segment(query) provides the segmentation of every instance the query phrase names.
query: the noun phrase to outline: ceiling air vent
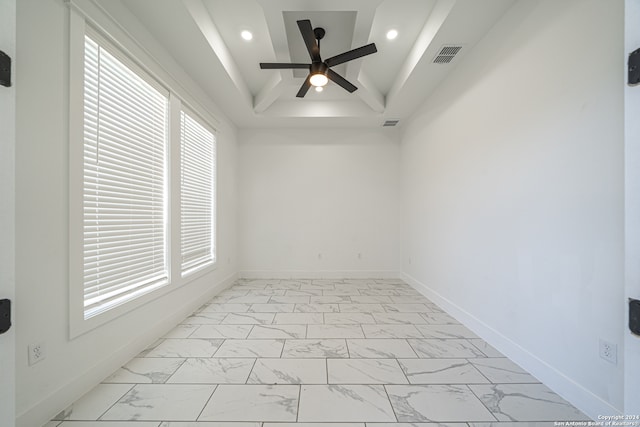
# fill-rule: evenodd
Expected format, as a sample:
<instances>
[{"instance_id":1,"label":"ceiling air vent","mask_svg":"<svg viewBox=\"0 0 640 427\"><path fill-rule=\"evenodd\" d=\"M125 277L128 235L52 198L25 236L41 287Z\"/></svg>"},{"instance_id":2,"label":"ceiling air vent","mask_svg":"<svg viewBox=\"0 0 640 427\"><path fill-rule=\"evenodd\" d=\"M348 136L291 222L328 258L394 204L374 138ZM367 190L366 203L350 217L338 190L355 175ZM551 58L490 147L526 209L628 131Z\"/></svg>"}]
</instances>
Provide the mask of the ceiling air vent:
<instances>
[{"instance_id":1,"label":"ceiling air vent","mask_svg":"<svg viewBox=\"0 0 640 427\"><path fill-rule=\"evenodd\" d=\"M383 124L382 126L385 127L393 127L397 125L399 121L400 120L386 120Z\"/></svg>"},{"instance_id":2,"label":"ceiling air vent","mask_svg":"<svg viewBox=\"0 0 640 427\"><path fill-rule=\"evenodd\" d=\"M456 45L446 45L441 48L439 53L434 57L433 63L440 64L447 64L451 62L460 50L461 50L462 46Z\"/></svg>"}]
</instances>

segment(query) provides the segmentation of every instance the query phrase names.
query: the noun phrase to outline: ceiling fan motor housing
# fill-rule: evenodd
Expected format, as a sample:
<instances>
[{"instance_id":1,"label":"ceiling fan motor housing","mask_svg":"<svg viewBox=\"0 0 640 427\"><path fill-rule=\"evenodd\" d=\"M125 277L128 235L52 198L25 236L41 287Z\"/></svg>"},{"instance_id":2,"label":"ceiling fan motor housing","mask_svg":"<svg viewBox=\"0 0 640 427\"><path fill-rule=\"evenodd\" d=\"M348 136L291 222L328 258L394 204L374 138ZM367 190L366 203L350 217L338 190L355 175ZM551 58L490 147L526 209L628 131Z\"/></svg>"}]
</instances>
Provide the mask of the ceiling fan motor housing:
<instances>
[{"instance_id":1,"label":"ceiling fan motor housing","mask_svg":"<svg viewBox=\"0 0 640 427\"><path fill-rule=\"evenodd\" d=\"M310 74L321 74L325 75L327 74L328 66L323 62L312 62L310 70Z\"/></svg>"},{"instance_id":2,"label":"ceiling fan motor housing","mask_svg":"<svg viewBox=\"0 0 640 427\"><path fill-rule=\"evenodd\" d=\"M317 40L321 40L325 35L325 31L324 28L320 27L318 27L313 30L315 37Z\"/></svg>"}]
</instances>

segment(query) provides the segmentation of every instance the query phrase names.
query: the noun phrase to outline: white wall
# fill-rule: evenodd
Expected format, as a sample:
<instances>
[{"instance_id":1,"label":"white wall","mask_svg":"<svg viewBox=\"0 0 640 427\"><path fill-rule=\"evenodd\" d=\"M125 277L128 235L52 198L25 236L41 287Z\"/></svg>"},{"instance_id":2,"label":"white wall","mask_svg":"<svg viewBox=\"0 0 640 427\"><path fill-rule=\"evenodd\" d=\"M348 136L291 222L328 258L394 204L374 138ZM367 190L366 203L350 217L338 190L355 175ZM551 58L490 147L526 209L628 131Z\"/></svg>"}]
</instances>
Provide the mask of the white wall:
<instances>
[{"instance_id":1,"label":"white wall","mask_svg":"<svg viewBox=\"0 0 640 427\"><path fill-rule=\"evenodd\" d=\"M482 335L592 417L623 410L623 365L613 365L599 358L599 337L622 347L624 218L623 87L622 82L623 2L595 0L542 0L518 2L451 74L408 125L402 139L403 233L403 268L405 277Z\"/></svg>"},{"instance_id":2,"label":"white wall","mask_svg":"<svg viewBox=\"0 0 640 427\"><path fill-rule=\"evenodd\" d=\"M68 10L61 0L20 0L17 5L17 47L20 57L17 73L16 128L16 250L17 410L19 426L32 427L41 425L136 354L144 347L178 322L210 295L234 277L236 270L236 199L235 167L236 159L235 130L221 115L219 127L218 245L219 265L215 271L73 340L69 340L68 271L69 260L68 103ZM146 47L181 83L192 94L202 93L159 46L149 43ZM27 346L31 343L45 343L46 359L30 368L27 363ZM128 30L139 40L148 40L142 29L134 25ZM208 99L200 98L200 102L214 112L216 107ZM170 78L166 73L160 72L161 77Z\"/></svg>"},{"instance_id":3,"label":"white wall","mask_svg":"<svg viewBox=\"0 0 640 427\"><path fill-rule=\"evenodd\" d=\"M395 133L380 130L342 129L272 130L240 130L238 183L240 197L239 222L240 270L243 275L274 276L346 275L350 276L397 275L400 267L399 252L399 147Z\"/></svg>"},{"instance_id":4,"label":"white wall","mask_svg":"<svg viewBox=\"0 0 640 427\"><path fill-rule=\"evenodd\" d=\"M625 92L625 210L626 227L625 234L626 240L625 253L626 289L625 296L629 298L640 299L640 230L640 119L640 86L630 87L626 85ZM640 376L640 337L632 335L625 326L624 354L625 364L625 414L640 414L640 384L637 380ZM629 54L640 47L640 0L625 0L625 60ZM625 82L627 77L625 68L624 76ZM624 310L628 312L626 303Z\"/></svg>"},{"instance_id":5,"label":"white wall","mask_svg":"<svg viewBox=\"0 0 640 427\"><path fill-rule=\"evenodd\" d=\"M15 163L15 83L10 87L0 86L0 201L0 278L0 299L10 299L15 303ZM13 326L10 330L0 336L0 424L4 427L14 427L15 411L15 329ZM0 49L12 59L12 80L15 81L16 39L16 0L0 0ZM12 319L15 322L15 305L13 310Z\"/></svg>"},{"instance_id":6,"label":"white wall","mask_svg":"<svg viewBox=\"0 0 640 427\"><path fill-rule=\"evenodd\" d=\"M19 91L17 97L16 210L17 362L19 426L35 427L52 416L133 355L150 340L175 323L217 285L239 270L252 274L395 274L402 264L407 278L464 320L476 319L476 330L593 416L623 408L623 369L598 359L598 337L623 346L623 253L622 18L622 3L598 0L520 1L466 59L413 119L398 146L396 134L375 130L246 130L237 134L221 115L219 142L219 268L215 273L73 340L68 339L68 133L67 124L68 12L60 0L21 0L18 4ZM136 25L127 28L195 94L200 92L174 62ZM35 366L27 367L26 348L32 342L45 342L48 358ZM401 240L397 228L404 223ZM236 262L236 245L242 249ZM242 141L236 154L235 140ZM147 319L160 319L152 326Z\"/></svg>"}]
</instances>

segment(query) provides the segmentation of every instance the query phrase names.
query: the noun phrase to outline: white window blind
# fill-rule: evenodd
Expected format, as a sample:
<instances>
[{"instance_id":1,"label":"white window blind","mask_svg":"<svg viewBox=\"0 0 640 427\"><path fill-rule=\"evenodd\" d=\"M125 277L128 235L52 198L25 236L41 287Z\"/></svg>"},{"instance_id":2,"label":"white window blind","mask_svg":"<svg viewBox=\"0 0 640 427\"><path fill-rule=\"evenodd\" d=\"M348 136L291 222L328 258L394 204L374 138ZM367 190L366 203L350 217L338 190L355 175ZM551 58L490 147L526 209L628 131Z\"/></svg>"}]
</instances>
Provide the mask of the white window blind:
<instances>
[{"instance_id":1,"label":"white window blind","mask_svg":"<svg viewBox=\"0 0 640 427\"><path fill-rule=\"evenodd\" d=\"M86 319L168 283L166 236L167 230L166 200L168 95L150 83L151 79L133 65L128 66L109 52L99 38L85 36L83 212L83 251L84 315Z\"/></svg>"},{"instance_id":2,"label":"white window blind","mask_svg":"<svg viewBox=\"0 0 640 427\"><path fill-rule=\"evenodd\" d=\"M215 219L214 214L215 192L215 138L212 132L207 129L186 112L182 110L181 115L181 263L182 274L185 275L194 270L213 263L215 259Z\"/></svg>"}]
</instances>

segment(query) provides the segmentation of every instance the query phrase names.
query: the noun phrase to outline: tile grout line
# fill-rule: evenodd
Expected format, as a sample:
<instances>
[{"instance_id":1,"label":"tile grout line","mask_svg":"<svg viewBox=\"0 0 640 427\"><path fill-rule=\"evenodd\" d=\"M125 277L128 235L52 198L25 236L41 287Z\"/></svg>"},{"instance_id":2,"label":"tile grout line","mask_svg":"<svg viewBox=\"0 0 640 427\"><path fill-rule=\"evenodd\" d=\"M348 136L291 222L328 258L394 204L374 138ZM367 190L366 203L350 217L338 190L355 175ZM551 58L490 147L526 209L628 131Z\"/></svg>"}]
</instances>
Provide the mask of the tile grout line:
<instances>
[{"instance_id":1,"label":"tile grout line","mask_svg":"<svg viewBox=\"0 0 640 427\"><path fill-rule=\"evenodd\" d=\"M123 394L112 404L104 411L103 411L101 415L97 417L95 421L101 421L101 418L110 410L121 400L137 386L140 384L136 383L135 383Z\"/></svg>"},{"instance_id":2,"label":"tile grout line","mask_svg":"<svg viewBox=\"0 0 640 427\"><path fill-rule=\"evenodd\" d=\"M490 410L484 402L469 386L465 384L465 386L472 394L482 405L495 420L497 422L501 421L499 420L498 420L494 413ZM494 386L496 385L494 384L488 384Z\"/></svg>"},{"instance_id":3,"label":"tile grout line","mask_svg":"<svg viewBox=\"0 0 640 427\"><path fill-rule=\"evenodd\" d=\"M387 388L387 384L383 384L383 390L384 390L390 405L393 412L394 416L396 419L396 423L400 422L392 402L391 401Z\"/></svg>"},{"instance_id":4,"label":"tile grout line","mask_svg":"<svg viewBox=\"0 0 640 427\"><path fill-rule=\"evenodd\" d=\"M198 422L204 411L204 410L210 402L213 397L213 396L218 389L219 388L219 384L216 384L211 394L205 403L195 419L195 422Z\"/></svg>"},{"instance_id":5,"label":"tile grout line","mask_svg":"<svg viewBox=\"0 0 640 427\"><path fill-rule=\"evenodd\" d=\"M411 385L414 383L412 383L407 375L403 366L400 362L397 357L394 359L399 367L403 375L407 382L406 383L407 385Z\"/></svg>"},{"instance_id":6,"label":"tile grout line","mask_svg":"<svg viewBox=\"0 0 640 427\"><path fill-rule=\"evenodd\" d=\"M296 414L296 423L298 422L299 418L300 408L301 396L301 392L303 384L299 384L301 385L298 385L298 398Z\"/></svg>"},{"instance_id":7,"label":"tile grout line","mask_svg":"<svg viewBox=\"0 0 640 427\"><path fill-rule=\"evenodd\" d=\"M167 384L167 383L176 373L186 362L189 359L185 357L183 361L182 362L174 372L166 379L165 380L162 384ZM170 382L169 384L171 384Z\"/></svg>"},{"instance_id":8,"label":"tile grout line","mask_svg":"<svg viewBox=\"0 0 640 427\"><path fill-rule=\"evenodd\" d=\"M249 384L248 381L251 377L251 375L253 372L257 363L258 359L258 357L256 357L248 374L244 384Z\"/></svg>"},{"instance_id":9,"label":"tile grout line","mask_svg":"<svg viewBox=\"0 0 640 427\"><path fill-rule=\"evenodd\" d=\"M497 384L492 381L479 369L475 366L471 360L467 358L468 359L464 359L472 366L472 368L476 371L484 378L488 381L488 384Z\"/></svg>"}]
</instances>

